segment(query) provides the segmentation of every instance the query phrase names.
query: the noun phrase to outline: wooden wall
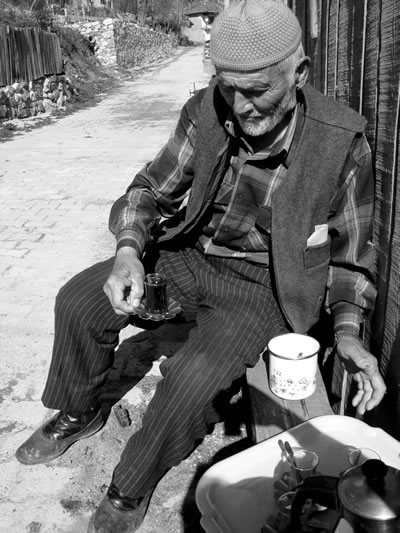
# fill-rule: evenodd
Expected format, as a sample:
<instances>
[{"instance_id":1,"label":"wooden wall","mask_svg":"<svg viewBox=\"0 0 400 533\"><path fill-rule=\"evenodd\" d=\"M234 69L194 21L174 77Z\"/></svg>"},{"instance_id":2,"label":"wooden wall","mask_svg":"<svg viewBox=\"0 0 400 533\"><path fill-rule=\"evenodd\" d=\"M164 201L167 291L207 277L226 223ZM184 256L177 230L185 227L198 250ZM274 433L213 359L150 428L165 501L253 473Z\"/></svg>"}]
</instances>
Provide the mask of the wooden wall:
<instances>
[{"instance_id":1,"label":"wooden wall","mask_svg":"<svg viewBox=\"0 0 400 533\"><path fill-rule=\"evenodd\" d=\"M57 35L53 33L43 31L37 28L14 28L4 25L0 27L0 87L21 81L29 81L38 79L46 75L55 74L63 72L63 64L60 43Z\"/></svg>"},{"instance_id":2,"label":"wooden wall","mask_svg":"<svg viewBox=\"0 0 400 533\"><path fill-rule=\"evenodd\" d=\"M370 423L381 426L396 437L400 438L400 210L399 158L400 74L400 8L397 0L288 0L288 4L298 16L303 28L306 52L314 60L310 82L323 92L347 104L365 116L368 121L367 136L374 155L376 183L376 198L374 239L377 249L377 278L378 298L374 314L366 325L366 338L371 350L380 360L381 369L388 386L388 393L380 408L366 418Z\"/></svg>"}]
</instances>

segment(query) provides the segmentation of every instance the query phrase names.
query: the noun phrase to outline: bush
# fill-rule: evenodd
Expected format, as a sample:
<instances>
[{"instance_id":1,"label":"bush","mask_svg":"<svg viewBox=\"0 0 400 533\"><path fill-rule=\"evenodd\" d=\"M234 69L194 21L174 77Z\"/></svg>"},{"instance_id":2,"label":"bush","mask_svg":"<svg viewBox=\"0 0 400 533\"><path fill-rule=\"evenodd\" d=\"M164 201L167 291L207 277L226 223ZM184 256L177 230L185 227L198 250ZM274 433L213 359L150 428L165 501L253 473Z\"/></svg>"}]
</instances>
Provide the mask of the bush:
<instances>
[{"instance_id":1,"label":"bush","mask_svg":"<svg viewBox=\"0 0 400 533\"><path fill-rule=\"evenodd\" d=\"M6 25L20 28L36 26L37 22L35 18L29 11L18 6L14 7L5 2L1 1L0 4L0 22Z\"/></svg>"}]
</instances>

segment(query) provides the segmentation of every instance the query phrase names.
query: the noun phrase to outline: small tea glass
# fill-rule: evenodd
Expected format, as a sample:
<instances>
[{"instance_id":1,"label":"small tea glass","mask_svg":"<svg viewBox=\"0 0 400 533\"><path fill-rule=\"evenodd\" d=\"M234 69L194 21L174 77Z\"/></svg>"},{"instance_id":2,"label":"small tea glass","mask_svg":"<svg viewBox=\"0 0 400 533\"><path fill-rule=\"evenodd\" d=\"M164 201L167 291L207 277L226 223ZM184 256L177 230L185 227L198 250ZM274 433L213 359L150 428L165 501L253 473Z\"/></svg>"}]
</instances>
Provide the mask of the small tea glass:
<instances>
[{"instance_id":1,"label":"small tea glass","mask_svg":"<svg viewBox=\"0 0 400 533\"><path fill-rule=\"evenodd\" d=\"M291 524L291 509L293 500L295 495L295 491L291 491L286 493L285 493L279 497L278 502L278 512L277 521L278 531L282 531Z\"/></svg>"},{"instance_id":2,"label":"small tea glass","mask_svg":"<svg viewBox=\"0 0 400 533\"><path fill-rule=\"evenodd\" d=\"M375 459L380 460L381 458L379 454L375 450L368 448L358 448L351 450L348 456L349 463L352 467L360 465L370 459Z\"/></svg>"},{"instance_id":3,"label":"small tea glass","mask_svg":"<svg viewBox=\"0 0 400 533\"><path fill-rule=\"evenodd\" d=\"M147 316L151 319L155 320L162 319L168 311L167 284L166 278L157 273L148 273L144 279L144 289L145 295L144 306Z\"/></svg>"},{"instance_id":4,"label":"small tea glass","mask_svg":"<svg viewBox=\"0 0 400 533\"><path fill-rule=\"evenodd\" d=\"M294 489L305 479L316 474L316 470L319 463L319 457L314 451L298 448L293 450L293 456L288 458L290 469L289 486L290 490Z\"/></svg>"}]
</instances>

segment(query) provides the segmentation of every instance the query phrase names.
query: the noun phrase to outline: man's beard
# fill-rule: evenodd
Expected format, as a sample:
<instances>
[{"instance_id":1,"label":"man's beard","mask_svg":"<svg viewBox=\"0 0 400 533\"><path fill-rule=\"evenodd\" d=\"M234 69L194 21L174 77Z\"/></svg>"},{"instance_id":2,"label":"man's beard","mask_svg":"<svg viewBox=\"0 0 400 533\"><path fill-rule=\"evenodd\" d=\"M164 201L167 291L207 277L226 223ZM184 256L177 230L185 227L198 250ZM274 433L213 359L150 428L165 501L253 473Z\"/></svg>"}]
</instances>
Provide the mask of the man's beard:
<instances>
[{"instance_id":1,"label":"man's beard","mask_svg":"<svg viewBox=\"0 0 400 533\"><path fill-rule=\"evenodd\" d=\"M256 111L251 115L246 117L236 116L236 118L243 132L248 136L257 137L272 131L284 118L286 114L294 108L296 104L296 92L292 86L287 92L279 104L274 110L273 114L267 115L258 114Z\"/></svg>"}]
</instances>

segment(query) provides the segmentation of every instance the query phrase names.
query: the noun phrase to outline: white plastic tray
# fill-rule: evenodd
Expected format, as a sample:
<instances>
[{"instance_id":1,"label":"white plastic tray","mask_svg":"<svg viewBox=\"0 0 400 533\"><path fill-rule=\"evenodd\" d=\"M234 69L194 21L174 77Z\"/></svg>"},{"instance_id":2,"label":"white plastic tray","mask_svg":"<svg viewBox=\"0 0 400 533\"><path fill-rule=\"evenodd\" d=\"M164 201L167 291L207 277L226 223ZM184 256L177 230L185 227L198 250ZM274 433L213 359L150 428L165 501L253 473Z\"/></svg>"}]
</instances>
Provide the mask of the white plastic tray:
<instances>
[{"instance_id":1,"label":"white plastic tray","mask_svg":"<svg viewBox=\"0 0 400 533\"><path fill-rule=\"evenodd\" d=\"M293 446L298 446L314 450L320 457L318 471L322 474L337 476L349 467L348 458L349 450L355 447L367 447L376 450L387 465L400 469L400 443L381 429L372 427L361 421L351 417L335 415L327 415L313 418L214 465L207 470L200 480L196 490L196 502L202 514L201 525L207 533L259 533L268 516L275 511L274 489L273 484L289 469L278 444L278 439L287 440Z\"/></svg>"}]
</instances>

